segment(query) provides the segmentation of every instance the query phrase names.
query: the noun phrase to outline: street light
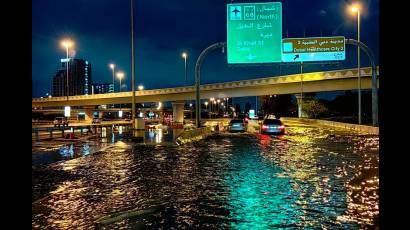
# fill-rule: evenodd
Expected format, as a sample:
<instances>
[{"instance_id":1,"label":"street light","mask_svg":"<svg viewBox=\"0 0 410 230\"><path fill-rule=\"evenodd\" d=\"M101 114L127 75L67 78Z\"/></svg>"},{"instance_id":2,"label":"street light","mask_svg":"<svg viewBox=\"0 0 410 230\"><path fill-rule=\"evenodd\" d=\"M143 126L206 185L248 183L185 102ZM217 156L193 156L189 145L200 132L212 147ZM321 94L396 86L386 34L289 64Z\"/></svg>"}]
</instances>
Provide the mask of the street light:
<instances>
[{"instance_id":1,"label":"street light","mask_svg":"<svg viewBox=\"0 0 410 230\"><path fill-rule=\"evenodd\" d=\"M210 98L211 103L210 108L212 114L213 111L213 106L212 105L215 99L216 98L211 97L213 98Z\"/></svg>"},{"instance_id":2,"label":"street light","mask_svg":"<svg viewBox=\"0 0 410 230\"><path fill-rule=\"evenodd\" d=\"M138 88L138 90L141 90L139 91L144 90L144 86L143 85L139 85Z\"/></svg>"},{"instance_id":3,"label":"street light","mask_svg":"<svg viewBox=\"0 0 410 230\"><path fill-rule=\"evenodd\" d=\"M360 124L362 123L362 119L361 114L362 116L361 107L361 85L360 66L360 46L358 46L357 49L357 60L358 64L357 68L358 80L358 123ZM353 4L350 8L351 12L356 13L357 13L357 40L359 44L360 42L360 12L361 6L357 3L355 4Z\"/></svg>"},{"instance_id":4,"label":"street light","mask_svg":"<svg viewBox=\"0 0 410 230\"><path fill-rule=\"evenodd\" d=\"M115 64L111 64L113 63L109 64L109 66L112 70L112 78L113 88L113 92L115 92Z\"/></svg>"},{"instance_id":5,"label":"street light","mask_svg":"<svg viewBox=\"0 0 410 230\"><path fill-rule=\"evenodd\" d=\"M74 44L70 39L66 39L62 41L61 44L66 50L66 85L67 103L69 100L69 48L73 46ZM65 109L65 116L68 117L70 116L70 112L71 112L70 106L66 106Z\"/></svg>"},{"instance_id":6,"label":"street light","mask_svg":"<svg viewBox=\"0 0 410 230\"><path fill-rule=\"evenodd\" d=\"M185 81L184 79L184 84L187 85L187 53L185 52L184 51L181 55L183 59L184 57L184 77ZM186 102L188 102L187 100Z\"/></svg>"},{"instance_id":7,"label":"street light","mask_svg":"<svg viewBox=\"0 0 410 230\"><path fill-rule=\"evenodd\" d=\"M182 58L184 58L185 68L185 84L187 81L187 53L185 52L182 53Z\"/></svg>"},{"instance_id":8,"label":"street light","mask_svg":"<svg viewBox=\"0 0 410 230\"><path fill-rule=\"evenodd\" d=\"M117 75L117 77L120 81L120 85L119 92L123 91L122 90L122 82L121 84L123 77L124 79L124 74L123 72L119 72L115 75ZM120 113L122 118L122 114L121 105L120 103L120 108L119 114L120 116Z\"/></svg>"},{"instance_id":9,"label":"street light","mask_svg":"<svg viewBox=\"0 0 410 230\"><path fill-rule=\"evenodd\" d=\"M121 84L123 77L124 79L124 73L122 72L118 72L116 75L120 82L120 86L119 90L121 93L122 89L122 82Z\"/></svg>"},{"instance_id":10,"label":"street light","mask_svg":"<svg viewBox=\"0 0 410 230\"><path fill-rule=\"evenodd\" d=\"M136 128L135 119L136 112L135 101L136 100L135 95L135 68L134 41L134 11L133 0L131 0L131 25L131 59L132 57L131 63L132 71L131 75L132 75L131 81L132 87L132 130L134 130Z\"/></svg>"},{"instance_id":11,"label":"street light","mask_svg":"<svg viewBox=\"0 0 410 230\"><path fill-rule=\"evenodd\" d=\"M73 42L71 40L67 39L66 39L62 41L61 44L66 50L66 86L67 102L69 99L69 48L73 46Z\"/></svg>"}]
</instances>

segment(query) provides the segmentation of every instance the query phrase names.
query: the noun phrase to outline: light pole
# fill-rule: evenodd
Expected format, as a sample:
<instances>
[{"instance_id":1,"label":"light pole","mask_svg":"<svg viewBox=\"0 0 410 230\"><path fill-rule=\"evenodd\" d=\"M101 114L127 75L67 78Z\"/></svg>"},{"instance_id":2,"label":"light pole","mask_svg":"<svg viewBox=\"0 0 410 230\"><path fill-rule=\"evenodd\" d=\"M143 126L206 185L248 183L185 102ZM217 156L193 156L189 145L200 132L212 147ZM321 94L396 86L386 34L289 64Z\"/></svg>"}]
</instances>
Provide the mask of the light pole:
<instances>
[{"instance_id":1,"label":"light pole","mask_svg":"<svg viewBox=\"0 0 410 230\"><path fill-rule=\"evenodd\" d=\"M135 117L136 113L135 108L135 69L134 50L134 27L133 4L133 0L131 0L131 34L132 52L132 129L134 129L136 128L135 123Z\"/></svg>"},{"instance_id":2,"label":"light pole","mask_svg":"<svg viewBox=\"0 0 410 230\"><path fill-rule=\"evenodd\" d=\"M69 99L69 48L73 46L73 42L71 40L67 39L65 40L63 40L62 43L61 43L64 48L65 46L66 52L66 88L67 102Z\"/></svg>"},{"instance_id":3,"label":"light pole","mask_svg":"<svg viewBox=\"0 0 410 230\"><path fill-rule=\"evenodd\" d=\"M301 82L301 88L300 103L301 103L300 105L299 118L302 118L303 116L303 62L301 62L300 65Z\"/></svg>"},{"instance_id":4,"label":"light pole","mask_svg":"<svg viewBox=\"0 0 410 230\"><path fill-rule=\"evenodd\" d=\"M111 67L112 73L112 78L113 88L113 92L115 92L115 64L109 64L110 69Z\"/></svg>"},{"instance_id":5,"label":"light pole","mask_svg":"<svg viewBox=\"0 0 410 230\"><path fill-rule=\"evenodd\" d=\"M184 59L185 66L184 64L185 68L184 66L185 72L184 71L185 74L185 84L187 81L187 54L188 53L184 52L183 51L182 56Z\"/></svg>"},{"instance_id":6,"label":"light pole","mask_svg":"<svg viewBox=\"0 0 410 230\"><path fill-rule=\"evenodd\" d=\"M216 117L217 103L218 102L214 100L213 103L214 105L213 106L215 115L215 119Z\"/></svg>"},{"instance_id":7,"label":"light pole","mask_svg":"<svg viewBox=\"0 0 410 230\"><path fill-rule=\"evenodd\" d=\"M210 118L212 118L213 106L214 100L216 100L212 97L213 98L210 98L211 103L210 108L211 112L210 110Z\"/></svg>"},{"instance_id":8,"label":"light pole","mask_svg":"<svg viewBox=\"0 0 410 230\"><path fill-rule=\"evenodd\" d=\"M120 93L122 90L121 91L122 87L122 80L124 77L124 73L122 72L118 72L116 75L119 80L120 84L119 87L120 85L119 90Z\"/></svg>"},{"instance_id":9,"label":"light pole","mask_svg":"<svg viewBox=\"0 0 410 230\"><path fill-rule=\"evenodd\" d=\"M204 103L206 107L206 111L208 112L207 108L208 104L208 101L205 101Z\"/></svg>"},{"instance_id":10,"label":"light pole","mask_svg":"<svg viewBox=\"0 0 410 230\"><path fill-rule=\"evenodd\" d=\"M362 119L361 114L362 116L361 99L361 85L360 66L360 48L358 45L357 50L357 62L358 64L357 68L358 84L358 124L360 124L362 123ZM359 44L360 42L360 8L361 8L359 4L355 4L351 6L351 10L353 13L357 13L357 40Z\"/></svg>"},{"instance_id":11,"label":"light pole","mask_svg":"<svg viewBox=\"0 0 410 230\"><path fill-rule=\"evenodd\" d=\"M183 52L181 56L182 56L183 59L184 57L184 85L187 85L187 53L185 52ZM186 103L188 102L187 100ZM185 108L185 105L184 106Z\"/></svg>"},{"instance_id":12,"label":"light pole","mask_svg":"<svg viewBox=\"0 0 410 230\"><path fill-rule=\"evenodd\" d=\"M119 78L120 83L119 92L123 91L122 90L122 80L124 77L124 73L122 72L118 72L117 75L118 80ZM120 105L120 113L121 111L121 103Z\"/></svg>"}]
</instances>

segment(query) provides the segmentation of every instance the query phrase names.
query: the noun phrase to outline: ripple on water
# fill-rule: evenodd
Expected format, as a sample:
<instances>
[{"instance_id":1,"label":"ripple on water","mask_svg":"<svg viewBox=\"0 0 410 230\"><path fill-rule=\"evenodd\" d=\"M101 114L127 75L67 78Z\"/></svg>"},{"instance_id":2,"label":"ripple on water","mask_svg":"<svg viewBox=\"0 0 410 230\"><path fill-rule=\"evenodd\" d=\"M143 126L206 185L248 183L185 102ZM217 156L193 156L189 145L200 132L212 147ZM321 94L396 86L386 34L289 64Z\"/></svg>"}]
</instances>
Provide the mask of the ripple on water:
<instances>
[{"instance_id":1,"label":"ripple on water","mask_svg":"<svg viewBox=\"0 0 410 230\"><path fill-rule=\"evenodd\" d=\"M360 228L378 225L378 138L373 136L358 136L301 126L289 129L289 135L274 137L263 135L240 135L220 134L211 136L204 140L182 146L131 145L124 143L98 153L46 166L33 168L33 200L38 200L32 204L32 228L43 228L47 226L57 229L78 228L93 229L97 220L108 221L100 228L104 229L145 227L152 228L191 228L195 227L212 228L256 229L309 227L314 228Z\"/></svg>"}]
</instances>

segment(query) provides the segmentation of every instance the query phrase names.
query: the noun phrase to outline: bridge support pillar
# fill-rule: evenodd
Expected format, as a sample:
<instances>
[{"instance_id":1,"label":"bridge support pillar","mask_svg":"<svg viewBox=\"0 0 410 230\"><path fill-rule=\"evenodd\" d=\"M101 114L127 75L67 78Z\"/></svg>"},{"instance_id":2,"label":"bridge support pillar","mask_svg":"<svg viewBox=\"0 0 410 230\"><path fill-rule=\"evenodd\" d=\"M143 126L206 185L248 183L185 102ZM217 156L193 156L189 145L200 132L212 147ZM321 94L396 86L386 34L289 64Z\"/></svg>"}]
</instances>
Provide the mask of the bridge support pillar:
<instances>
[{"instance_id":1,"label":"bridge support pillar","mask_svg":"<svg viewBox=\"0 0 410 230\"><path fill-rule=\"evenodd\" d=\"M184 106L185 102L183 101L175 101L177 102L172 102L173 114L173 122L176 123L183 123L184 119Z\"/></svg>"},{"instance_id":2,"label":"bridge support pillar","mask_svg":"<svg viewBox=\"0 0 410 230\"><path fill-rule=\"evenodd\" d=\"M93 115L95 108L95 106L91 106L93 107L84 107L85 113L85 122L87 123L91 123L93 119Z\"/></svg>"},{"instance_id":3,"label":"bridge support pillar","mask_svg":"<svg viewBox=\"0 0 410 230\"><path fill-rule=\"evenodd\" d=\"M309 99L304 97L300 94L295 94L296 100L297 100L298 114L298 118L306 118L308 117L307 113L303 110L303 105L301 104L305 104Z\"/></svg>"}]
</instances>

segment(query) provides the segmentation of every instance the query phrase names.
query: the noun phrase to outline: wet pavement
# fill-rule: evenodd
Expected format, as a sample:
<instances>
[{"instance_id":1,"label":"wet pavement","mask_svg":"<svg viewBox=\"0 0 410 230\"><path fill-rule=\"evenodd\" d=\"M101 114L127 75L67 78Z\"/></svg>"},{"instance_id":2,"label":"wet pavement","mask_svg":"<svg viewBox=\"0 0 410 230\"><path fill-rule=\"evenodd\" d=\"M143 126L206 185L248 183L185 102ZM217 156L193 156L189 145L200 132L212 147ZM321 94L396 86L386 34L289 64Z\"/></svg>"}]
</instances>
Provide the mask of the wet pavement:
<instances>
[{"instance_id":1,"label":"wet pavement","mask_svg":"<svg viewBox=\"0 0 410 230\"><path fill-rule=\"evenodd\" d=\"M99 151L76 158L45 165L33 165L32 174L33 203L32 208L32 229L99 229L176 228L238 229L297 228L355 229L372 228L378 225L379 177L378 171L379 159L378 136L353 134L340 130L335 131L293 122L287 128L288 135L274 136L255 134L235 134L223 133L212 135L203 140L181 146L156 144L154 135L152 144L134 144L120 140L110 144Z\"/></svg>"}]
</instances>

